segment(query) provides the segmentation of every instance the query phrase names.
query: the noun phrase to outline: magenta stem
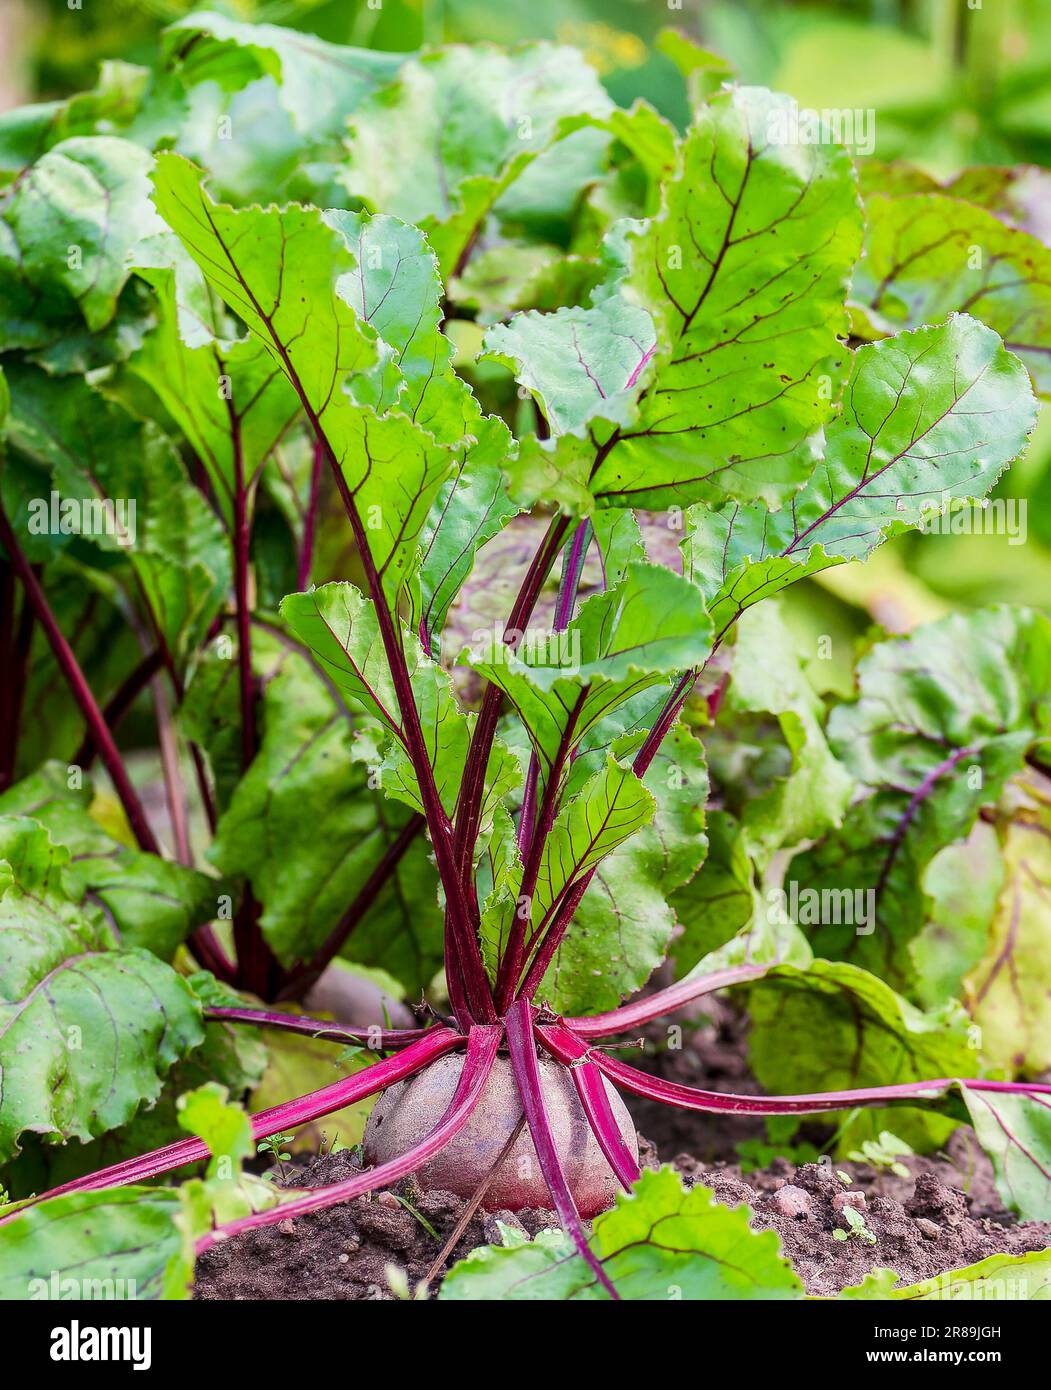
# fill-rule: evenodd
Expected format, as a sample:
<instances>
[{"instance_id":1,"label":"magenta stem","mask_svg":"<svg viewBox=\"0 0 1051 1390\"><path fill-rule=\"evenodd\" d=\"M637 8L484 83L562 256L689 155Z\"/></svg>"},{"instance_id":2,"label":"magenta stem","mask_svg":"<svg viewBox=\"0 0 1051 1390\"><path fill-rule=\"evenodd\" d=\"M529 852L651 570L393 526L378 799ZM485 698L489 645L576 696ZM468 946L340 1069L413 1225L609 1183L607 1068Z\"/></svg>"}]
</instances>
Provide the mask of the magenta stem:
<instances>
[{"instance_id":1,"label":"magenta stem","mask_svg":"<svg viewBox=\"0 0 1051 1390\"><path fill-rule=\"evenodd\" d=\"M532 903L543 859L544 846L554 824L558 806L562 771L570 757L576 726L588 695L588 686L581 690L567 718L557 751L552 761L539 807L536 826L525 862L518 894L520 901ZM502 1013L514 995L526 956L525 940L530 915L515 912L508 942L500 968L497 989L497 1006Z\"/></svg>"},{"instance_id":2,"label":"magenta stem","mask_svg":"<svg viewBox=\"0 0 1051 1390\"><path fill-rule=\"evenodd\" d=\"M163 664L163 654L159 648L154 648L128 675L111 697L104 708L103 716L108 727L113 731ZM91 733L87 732L72 761L86 771L94 760L97 751Z\"/></svg>"},{"instance_id":3,"label":"magenta stem","mask_svg":"<svg viewBox=\"0 0 1051 1390\"><path fill-rule=\"evenodd\" d=\"M131 782L116 744L74 653L59 627L36 575L23 554L4 510L0 506L0 538L22 585L25 595L46 635L54 656L69 686L120 800L137 843L147 852L159 855L159 848L138 795Z\"/></svg>"},{"instance_id":4,"label":"magenta stem","mask_svg":"<svg viewBox=\"0 0 1051 1390\"><path fill-rule=\"evenodd\" d=\"M471 871L474 845L478 835L486 772L499 718L503 698L502 691L490 682L485 689L466 761L456 813L455 849L462 866L462 880L466 892L473 886ZM531 617L549 572L570 524L568 518L559 516L552 519L544 538L531 562L504 629L503 640L512 651L520 644L523 629Z\"/></svg>"},{"instance_id":5,"label":"magenta stem","mask_svg":"<svg viewBox=\"0 0 1051 1390\"><path fill-rule=\"evenodd\" d=\"M714 1092L670 1082L639 1070L590 1047L586 1055L615 1084L637 1095L682 1108L708 1113L767 1115L815 1114L867 1105L881 1105L940 1099L955 1085L962 1084L977 1092L997 1091L1018 1094L1051 1094L1050 1085L988 1081L965 1078L944 1078L843 1091L785 1096L752 1096ZM552 1056L567 1064L576 1060L577 1053L551 1028L542 1026L537 1029L539 1039Z\"/></svg>"},{"instance_id":6,"label":"magenta stem","mask_svg":"<svg viewBox=\"0 0 1051 1390\"><path fill-rule=\"evenodd\" d=\"M407 1046L429 1036L435 1031L433 1027L397 1030L383 1029L379 1027L348 1028L338 1024L307 1016L288 1014L278 1011L219 1007L206 1009L204 1013L206 1020L240 1023L309 1035L321 1040L352 1044L360 1042L376 1052Z\"/></svg>"},{"instance_id":7,"label":"magenta stem","mask_svg":"<svg viewBox=\"0 0 1051 1390\"><path fill-rule=\"evenodd\" d=\"M531 999L535 996L581 901L597 870L596 864L566 890L559 906L545 932L519 991L519 996ZM684 675L670 694L661 714L636 754L631 769L641 779L645 775L664 738L670 730L696 681L699 671L691 670Z\"/></svg>"},{"instance_id":8,"label":"magenta stem","mask_svg":"<svg viewBox=\"0 0 1051 1390\"><path fill-rule=\"evenodd\" d=\"M547 1112L534 1040L533 1009L527 1000L519 999L508 1010L505 1021L507 1039L513 1073L540 1167L560 1221L588 1265L613 1299L619 1296L597 1257L589 1246L561 1161Z\"/></svg>"},{"instance_id":9,"label":"magenta stem","mask_svg":"<svg viewBox=\"0 0 1051 1390\"><path fill-rule=\"evenodd\" d=\"M251 1120L253 1136L257 1140L293 1129L360 1101L421 1070L438 1058L463 1044L463 1035L440 1027L429 1030L427 1036L396 1055L322 1088L254 1115ZM67 1193L140 1183L208 1157L208 1147L198 1139L188 1138L73 1180L42 1194L19 1208ZM0 1222L17 1218L17 1211Z\"/></svg>"},{"instance_id":10,"label":"magenta stem","mask_svg":"<svg viewBox=\"0 0 1051 1390\"><path fill-rule=\"evenodd\" d=\"M572 540L570 550L563 567L554 613L553 632L566 631L572 618L584 564L593 533L592 523L586 519L577 526ZM531 753L525 781L518 831L518 847L523 860L527 857L534 832L539 771L539 759L535 749Z\"/></svg>"},{"instance_id":11,"label":"magenta stem","mask_svg":"<svg viewBox=\"0 0 1051 1390\"><path fill-rule=\"evenodd\" d=\"M642 1174L638 1163L628 1146L613 1113L604 1079L593 1061L588 1057L588 1047L561 1025L553 1025L548 1031L554 1032L566 1050L575 1052L576 1061L567 1066L589 1124L612 1170L625 1190L629 1192Z\"/></svg>"},{"instance_id":12,"label":"magenta stem","mask_svg":"<svg viewBox=\"0 0 1051 1390\"><path fill-rule=\"evenodd\" d=\"M742 965L724 969L696 979L688 979L617 1009L589 1017L567 1017L563 1023L580 1037L605 1037L628 1031L655 1018L670 1014L694 1000L717 990L759 978L766 974L773 965Z\"/></svg>"}]
</instances>

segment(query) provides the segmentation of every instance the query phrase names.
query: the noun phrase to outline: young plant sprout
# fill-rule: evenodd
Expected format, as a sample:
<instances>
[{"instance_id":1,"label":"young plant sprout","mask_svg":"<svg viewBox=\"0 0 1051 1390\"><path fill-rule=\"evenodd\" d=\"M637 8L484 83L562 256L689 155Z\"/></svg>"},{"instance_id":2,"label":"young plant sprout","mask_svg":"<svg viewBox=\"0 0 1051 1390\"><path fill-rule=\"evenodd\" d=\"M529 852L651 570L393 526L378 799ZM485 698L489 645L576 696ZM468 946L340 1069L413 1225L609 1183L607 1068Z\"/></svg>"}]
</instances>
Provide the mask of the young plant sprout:
<instances>
[{"instance_id":1,"label":"young plant sprout","mask_svg":"<svg viewBox=\"0 0 1051 1390\"><path fill-rule=\"evenodd\" d=\"M538 46L513 55L437 51L421 60L369 53L376 85L339 104L316 149L343 151L347 210L322 210L317 161L298 161L307 194L246 193L172 149L153 154L114 134L65 142L131 209L88 300L96 332L141 302L150 322L103 382L82 376L53 424L63 448L39 430L59 380L17 350L2 359L11 392L1 545L32 621L67 683L139 848L98 850L64 838L67 790L11 778L0 821L25 913L45 909L81 940L28 967L3 1062L8 1153L24 1131L83 1140L128 1121L212 1026L304 1033L380 1059L328 1085L250 1116L250 1140L276 1157L295 1129L375 1095L360 1171L326 1187L283 1189L262 1209L212 1209L194 1232L196 1250L379 1190L411 1175L492 1209L550 1206L606 1294L619 1292L583 1225L640 1181L639 1142L622 1094L711 1115L806 1117L895 1107L995 1126L1012 1175L1027 1174L1025 1127L1051 1104L1051 1085L987 1078L979 1048L937 1051L956 1023L913 1027L909 947L923 925L921 875L939 848L963 840L1011 780L1046 772L1051 627L1035 612L999 608L871 647L859 666L858 698L837 708L826 740L821 702L794 679L774 596L925 521L931 499L981 498L1025 447L1036 413L1028 367L1004 344L968 281L914 322L892 268L873 286L873 249L850 289L866 231L852 160L834 144L779 141L789 99L734 85L701 104L681 137L645 104L617 111L577 54ZM849 998L910 1044L883 1082L747 1096L675 1083L617 1056L643 1029L727 988L786 1001L782 1055L805 1052L805 1013ZM472 257L487 245L518 167L568 137L567 116L637 174L635 194L588 254L586 286L554 285L552 298L467 313ZM100 699L49 590L51 556L26 537L24 498L44 470L65 490L127 485L105 462L118 431L151 477L129 483L153 499L137 548L105 552L145 644L123 690ZM205 907L152 954L127 922L91 915L108 894L98 863L179 870L202 893L187 845L168 866L112 732L122 712L153 681L162 747L172 733L171 701L193 758L232 910L216 912L214 879L203 879ZM731 709L784 716L788 742L818 750L806 805L775 788L754 796L745 916L688 960L674 939L676 896L703 872L707 778L697 729ZM95 932L100 991L120 992L137 969L157 1005L120 1008L137 1055L119 1103L60 1121L28 1083L17 1030L31 1025L39 980L87 948ZM491 65L533 105L535 145L492 151L480 212L426 206L427 171L402 170L386 142L414 80L481 102L455 64ZM445 981L412 1028L328 1023L274 1006L300 1000L343 953L394 972L408 950L380 910L395 890L410 895L409 926L441 912L440 944L418 968ZM138 1185L209 1158L206 1143L190 1136L55 1185L5 1215L8 1231L72 1195ZM173 27L172 62L187 82L210 43L278 45L282 34L194 16ZM503 553L504 621L464 637L453 621L478 555ZM769 912L790 849L793 875L818 895L848 888L859 915L809 926ZM279 562L257 524L265 488L302 502L291 594L272 587ZM324 540L354 580L311 585L329 493L345 530ZM31 240L30 200L56 148L6 197L11 226ZM156 518L167 504L204 549L180 553ZM351 804L371 806L368 837L339 840ZM167 962L184 938L202 972L188 982ZM643 992L669 949L682 979ZM491 380L504 382L503 417L481 403ZM862 1217L847 1207L844 1238L869 1239ZM708 827L713 849L730 819L717 807ZM961 661L986 693L961 695ZM369 171L389 159L388 202ZM186 803L169 759L171 805ZM777 696L749 693L774 672ZM455 200L469 173L448 168ZM285 801L277 783L306 769ZM126 977L100 979L108 958Z\"/></svg>"}]
</instances>

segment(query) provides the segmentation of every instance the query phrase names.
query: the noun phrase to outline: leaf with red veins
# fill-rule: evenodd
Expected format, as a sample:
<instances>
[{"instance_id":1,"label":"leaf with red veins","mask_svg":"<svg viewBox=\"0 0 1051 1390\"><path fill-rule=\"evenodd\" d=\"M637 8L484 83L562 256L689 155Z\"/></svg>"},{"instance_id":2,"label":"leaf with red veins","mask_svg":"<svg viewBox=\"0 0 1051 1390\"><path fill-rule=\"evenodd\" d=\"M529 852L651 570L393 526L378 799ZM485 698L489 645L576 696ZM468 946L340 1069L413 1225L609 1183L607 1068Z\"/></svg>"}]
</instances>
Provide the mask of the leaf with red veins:
<instances>
[{"instance_id":1,"label":"leaf with red veins","mask_svg":"<svg viewBox=\"0 0 1051 1390\"><path fill-rule=\"evenodd\" d=\"M486 333L484 358L503 362L513 370L520 384L529 390L541 408L554 437L569 433L582 435L593 419L619 425L632 419L637 384L655 350L656 339L652 317L644 308L620 295L611 295L588 307L563 307L552 313L529 312L517 314L506 324L497 324Z\"/></svg>"},{"instance_id":2,"label":"leaf with red veins","mask_svg":"<svg viewBox=\"0 0 1051 1390\"><path fill-rule=\"evenodd\" d=\"M952 312L968 312L999 333L1008 348L1024 362L1042 396L1051 394L1051 251L1037 237L1017 228L972 201L938 190L896 196L872 195L866 199L867 227L865 253L854 281L851 297L864 307L877 332L939 322Z\"/></svg>"},{"instance_id":3,"label":"leaf with red veins","mask_svg":"<svg viewBox=\"0 0 1051 1390\"><path fill-rule=\"evenodd\" d=\"M844 304L848 281L860 247L861 217L851 162L845 151L828 142L806 144L790 138L792 101L757 88L739 88L719 95L701 109L683 141L675 174L664 185L661 211L632 241L630 287L656 319L659 342L638 416L600 461L590 487L600 504L657 508L731 499L780 506L802 485L820 455L820 431L830 415L842 364L848 323Z\"/></svg>"},{"instance_id":4,"label":"leaf with red veins","mask_svg":"<svg viewBox=\"0 0 1051 1390\"><path fill-rule=\"evenodd\" d=\"M774 514L760 504L731 503L716 511L698 507L690 514L691 532L683 546L686 570L707 596L717 634L725 631L743 610L807 576L844 561L864 558L886 539L907 528L923 529L941 521L941 507L955 499L985 497L1007 465L1023 451L1036 420L1036 404L1024 368L1004 347L994 332L964 314L941 325L904 333L856 352L840 412L827 428L823 460L789 506Z\"/></svg>"},{"instance_id":5,"label":"leaf with red veins","mask_svg":"<svg viewBox=\"0 0 1051 1390\"><path fill-rule=\"evenodd\" d=\"M180 156L162 155L153 174L157 207L215 290L259 338L296 391L313 430L323 436L341 476L345 499L355 507L385 595L392 606L415 560L419 537L440 488L456 464L455 452L401 411L378 417L372 407L377 402L398 403L408 384L398 364L396 347L388 344L339 291L359 268L343 232L328 223L320 210L298 206L236 209L214 201L203 187L199 170ZM419 312L424 315L433 296L427 284L410 286L420 297ZM407 309L401 297L398 319L404 321Z\"/></svg>"},{"instance_id":6,"label":"leaf with red veins","mask_svg":"<svg viewBox=\"0 0 1051 1390\"><path fill-rule=\"evenodd\" d=\"M392 350L398 370L396 381L383 383L374 403L380 414L395 407L445 443L458 443L466 433L475 431L482 413L469 387L452 369L453 343L440 331L444 316L443 289L436 257L421 230L392 216L335 210L325 211L324 222L341 233L357 264L337 282L337 291Z\"/></svg>"},{"instance_id":7,"label":"leaf with red veins","mask_svg":"<svg viewBox=\"0 0 1051 1390\"><path fill-rule=\"evenodd\" d=\"M988 1091L963 1082L960 1087L979 1141L992 1160L998 1189L1006 1205L1024 1220L1051 1220L1051 1094L1016 1091Z\"/></svg>"},{"instance_id":8,"label":"leaf with red veins","mask_svg":"<svg viewBox=\"0 0 1051 1390\"><path fill-rule=\"evenodd\" d=\"M1047 732L1051 719L1051 622L1032 610L995 607L930 623L909 636L877 644L858 665L858 702L836 709L827 732L833 751L864 788L848 810L842 825L790 864L785 887L796 886L799 908L794 914L819 954L849 960L874 970L908 993L916 988L916 967L911 947L928 916L922 878L935 853L967 836L983 807L994 805L1008 779L1022 769L1027 749ZM832 902L850 902L850 912L829 910Z\"/></svg>"},{"instance_id":9,"label":"leaf with red veins","mask_svg":"<svg viewBox=\"0 0 1051 1390\"><path fill-rule=\"evenodd\" d=\"M981 1031L983 1056L993 1065L1003 1066L1010 1072L1036 1076L1051 1066L1051 993L1048 989L1051 965L1051 808L1047 802L1023 806L1001 829L1002 850L997 845L995 866L969 848L968 854L988 876L977 887L968 875L962 880L968 908L975 903L988 930L983 957L975 963L964 982L965 1003ZM956 927L956 918L949 918L931 941L944 959L944 929ZM997 895L995 874L1002 864L1002 885ZM995 904L990 912L987 899L989 880ZM993 828L980 823L990 836Z\"/></svg>"}]
</instances>

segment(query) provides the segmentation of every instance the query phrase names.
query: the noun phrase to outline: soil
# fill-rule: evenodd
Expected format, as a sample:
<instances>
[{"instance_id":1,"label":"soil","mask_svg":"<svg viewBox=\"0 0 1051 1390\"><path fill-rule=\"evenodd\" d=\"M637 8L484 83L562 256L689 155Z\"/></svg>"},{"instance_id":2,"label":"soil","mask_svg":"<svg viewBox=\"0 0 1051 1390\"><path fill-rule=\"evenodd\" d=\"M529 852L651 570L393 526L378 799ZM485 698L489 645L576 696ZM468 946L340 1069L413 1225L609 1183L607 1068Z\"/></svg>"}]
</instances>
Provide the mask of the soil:
<instances>
[{"instance_id":1,"label":"soil","mask_svg":"<svg viewBox=\"0 0 1051 1390\"><path fill-rule=\"evenodd\" d=\"M687 1184L702 1182L726 1205L749 1204L756 1230L774 1229L809 1293L828 1296L862 1280L873 1268L893 1268L905 1283L917 1282L1000 1253L1021 1254L1051 1246L1051 1222L1018 1223L999 1200L990 1164L965 1126L955 1132L941 1155L903 1158L908 1177L850 1162L796 1164L779 1157L763 1169L742 1174L736 1146L742 1139L766 1137L761 1123L739 1118L694 1114L627 1098L640 1132L643 1164L673 1163ZM440 1191L419 1192L408 1182L395 1189L245 1235L207 1252L198 1262L195 1297L202 1299L394 1299L387 1269L392 1265L404 1270L413 1289L424 1277L464 1210L462 1199ZM716 1089L755 1093L758 1089L746 1066L740 1020L718 1001L706 1001L706 1018L678 1051L624 1056L671 1079ZM530 1233L558 1224L552 1211L476 1213L452 1253L446 1268L478 1245L499 1241L499 1221ZM289 1169L280 1181L288 1187L312 1187L341 1180L355 1171L356 1153L344 1150ZM835 1239L834 1231L847 1229L844 1205L859 1211L872 1238Z\"/></svg>"},{"instance_id":2,"label":"soil","mask_svg":"<svg viewBox=\"0 0 1051 1390\"><path fill-rule=\"evenodd\" d=\"M388 1270L393 1265L404 1271L413 1290L425 1278L444 1242L463 1214L465 1203L452 1194L434 1190L419 1193L410 1182L399 1184L395 1189L254 1231L211 1249L198 1259L194 1295L196 1299L357 1300L394 1300ZM476 1213L451 1254L451 1264L481 1244L500 1243L499 1222L529 1233L559 1225L556 1214L550 1211ZM289 1168L280 1185L289 1188L309 1188L341 1181L358 1171L358 1156L352 1149L314 1157L303 1168Z\"/></svg>"}]
</instances>

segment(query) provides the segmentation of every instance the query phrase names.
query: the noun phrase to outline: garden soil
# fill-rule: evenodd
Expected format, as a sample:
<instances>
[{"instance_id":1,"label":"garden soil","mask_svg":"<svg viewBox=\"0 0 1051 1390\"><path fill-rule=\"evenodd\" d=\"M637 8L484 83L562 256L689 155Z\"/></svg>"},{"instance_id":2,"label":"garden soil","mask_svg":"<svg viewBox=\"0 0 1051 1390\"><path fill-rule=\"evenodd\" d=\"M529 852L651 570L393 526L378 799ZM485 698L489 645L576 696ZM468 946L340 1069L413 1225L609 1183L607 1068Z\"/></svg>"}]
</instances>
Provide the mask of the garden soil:
<instances>
[{"instance_id":1,"label":"garden soil","mask_svg":"<svg viewBox=\"0 0 1051 1390\"><path fill-rule=\"evenodd\" d=\"M956 1130L943 1153L930 1157L906 1157L907 1177L850 1162L794 1164L780 1157L763 1168L743 1174L735 1146L743 1139L764 1137L755 1121L677 1111L628 1098L641 1135L644 1164L673 1163L688 1184L703 1182L727 1205L748 1204L756 1230L774 1229L809 1294L829 1296L862 1280L872 1268L893 1268L906 1283L918 1282L1002 1252L1019 1255L1051 1246L1051 1222L1018 1223L1004 1208L995 1189L991 1167L967 1128ZM445 1192L415 1190L410 1180L396 1189L245 1234L207 1252L198 1262L195 1295L198 1299L387 1300L395 1298L390 1269L402 1270L413 1290L422 1281L464 1210L463 1200ZM674 1080L723 1090L754 1091L737 1017L708 1003L709 1016L680 1051L632 1059ZM499 1241L499 1221L532 1234L558 1223L551 1211L475 1214L451 1255L450 1264L481 1244ZM357 1155L348 1150L288 1166L278 1182L301 1189L340 1181L356 1171ZM835 1238L848 1225L842 1209L848 1204L861 1214L870 1237Z\"/></svg>"}]
</instances>

